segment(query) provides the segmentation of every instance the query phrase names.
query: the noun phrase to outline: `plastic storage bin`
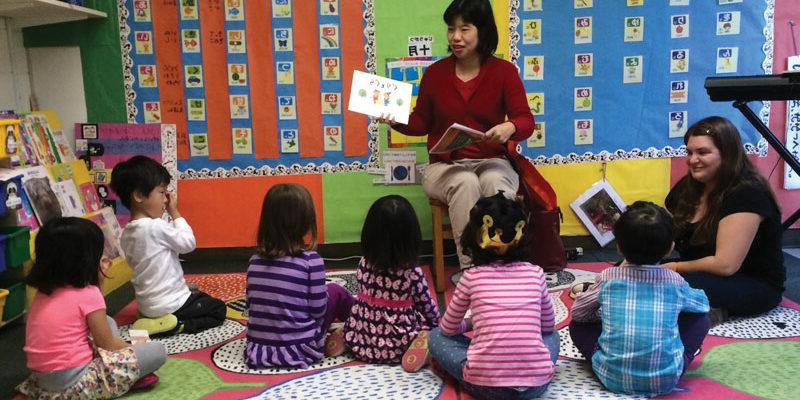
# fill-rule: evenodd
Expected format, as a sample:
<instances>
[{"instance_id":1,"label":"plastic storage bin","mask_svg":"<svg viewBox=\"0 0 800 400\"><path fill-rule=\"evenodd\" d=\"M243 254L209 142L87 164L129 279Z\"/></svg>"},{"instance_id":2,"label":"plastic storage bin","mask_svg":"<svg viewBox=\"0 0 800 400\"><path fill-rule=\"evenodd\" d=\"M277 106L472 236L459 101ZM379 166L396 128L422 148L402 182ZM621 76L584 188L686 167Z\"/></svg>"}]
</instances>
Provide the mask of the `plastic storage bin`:
<instances>
[{"instance_id":1,"label":"plastic storage bin","mask_svg":"<svg viewBox=\"0 0 800 400\"><path fill-rule=\"evenodd\" d=\"M22 281L11 285L6 289L8 294L5 298L5 303L3 307L2 318L3 322L8 321L22 314L25 309L25 302L26 298L25 291L25 285Z\"/></svg>"},{"instance_id":2,"label":"plastic storage bin","mask_svg":"<svg viewBox=\"0 0 800 400\"><path fill-rule=\"evenodd\" d=\"M30 227L26 226L4 226L0 228L0 242L4 242L4 255L3 259L5 268L14 268L21 265L30 258Z\"/></svg>"}]
</instances>

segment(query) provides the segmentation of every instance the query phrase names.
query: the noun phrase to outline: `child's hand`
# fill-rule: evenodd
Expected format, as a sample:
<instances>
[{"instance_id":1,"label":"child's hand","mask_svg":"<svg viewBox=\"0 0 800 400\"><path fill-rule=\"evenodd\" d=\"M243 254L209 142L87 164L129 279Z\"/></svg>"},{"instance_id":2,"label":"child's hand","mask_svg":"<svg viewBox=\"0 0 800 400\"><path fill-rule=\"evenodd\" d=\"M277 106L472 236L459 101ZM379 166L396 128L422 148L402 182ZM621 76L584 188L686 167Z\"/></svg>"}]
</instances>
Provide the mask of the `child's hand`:
<instances>
[{"instance_id":1,"label":"child's hand","mask_svg":"<svg viewBox=\"0 0 800 400\"><path fill-rule=\"evenodd\" d=\"M166 195L167 200L166 207L167 212L173 220L181 217L177 207L177 198L175 192L167 192Z\"/></svg>"}]
</instances>

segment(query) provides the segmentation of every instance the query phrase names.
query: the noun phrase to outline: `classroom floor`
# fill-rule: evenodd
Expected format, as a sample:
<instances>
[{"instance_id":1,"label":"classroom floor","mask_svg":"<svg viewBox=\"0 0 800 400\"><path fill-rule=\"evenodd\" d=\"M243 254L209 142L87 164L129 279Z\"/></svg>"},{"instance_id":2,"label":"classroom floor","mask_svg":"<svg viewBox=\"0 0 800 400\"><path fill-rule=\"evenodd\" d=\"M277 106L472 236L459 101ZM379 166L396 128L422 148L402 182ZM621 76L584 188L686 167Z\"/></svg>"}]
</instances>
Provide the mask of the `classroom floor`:
<instances>
[{"instance_id":1,"label":"classroom floor","mask_svg":"<svg viewBox=\"0 0 800 400\"><path fill-rule=\"evenodd\" d=\"M22 348L24 341L24 322L20 319L0 329L0 347L3 351L3 356L0 360L0 398L11 398L14 394L14 387L26 377L27 371L25 367L25 357ZM244 272L247 259L233 257L227 260L204 261L198 260L187 261L184 265L185 273L190 274L198 274ZM800 248L785 248L785 263L787 271L787 289L784 295L792 301L800 303ZM127 284L107 297L107 302L109 314L113 315L117 313L130 303L133 297L132 285ZM615 251L606 249L588 251L574 261L583 263L615 261L619 258ZM326 265L330 268L354 268L358 258L342 260L326 260ZM444 298L441 294L439 300L439 304L446 304ZM455 258L450 258L447 263L455 263ZM426 263L430 261L422 259Z\"/></svg>"}]
</instances>

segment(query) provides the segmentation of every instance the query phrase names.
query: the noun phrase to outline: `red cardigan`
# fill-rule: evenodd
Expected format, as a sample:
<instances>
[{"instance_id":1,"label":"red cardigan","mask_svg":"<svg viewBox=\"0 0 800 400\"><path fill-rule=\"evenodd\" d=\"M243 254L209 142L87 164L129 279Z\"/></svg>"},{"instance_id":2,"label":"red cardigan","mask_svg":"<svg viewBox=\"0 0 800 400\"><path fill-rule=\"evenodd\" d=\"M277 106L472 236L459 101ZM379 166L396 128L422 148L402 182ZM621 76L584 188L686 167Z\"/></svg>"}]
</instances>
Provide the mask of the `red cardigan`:
<instances>
[{"instance_id":1,"label":"red cardigan","mask_svg":"<svg viewBox=\"0 0 800 400\"><path fill-rule=\"evenodd\" d=\"M429 66L422 78L415 108L411 114L407 125L395 124L392 128L407 135L418 136L428 134L427 145L429 149L436 143L447 128L455 122L484 132L507 119L515 125L516 130L509 140L523 141L532 134L534 126L534 118L528 106L525 91L515 66L510 62L491 56L481 65L476 88L469 100L465 101L456 87L455 56L450 56ZM430 154L430 162L436 162L467 158L476 159L503 157L506 153L504 143L477 143L446 154Z\"/></svg>"}]
</instances>

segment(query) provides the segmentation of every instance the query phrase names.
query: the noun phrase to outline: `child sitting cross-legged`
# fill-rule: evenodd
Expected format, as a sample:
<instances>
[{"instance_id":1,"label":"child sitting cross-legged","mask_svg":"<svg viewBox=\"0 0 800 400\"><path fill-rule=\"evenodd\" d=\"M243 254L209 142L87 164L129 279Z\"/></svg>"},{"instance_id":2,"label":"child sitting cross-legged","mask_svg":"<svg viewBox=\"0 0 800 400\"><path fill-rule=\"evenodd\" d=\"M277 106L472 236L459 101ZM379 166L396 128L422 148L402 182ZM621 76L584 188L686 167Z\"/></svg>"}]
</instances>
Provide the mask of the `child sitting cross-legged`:
<instances>
[{"instance_id":1,"label":"child sitting cross-legged","mask_svg":"<svg viewBox=\"0 0 800 400\"><path fill-rule=\"evenodd\" d=\"M577 295L572 311L572 321L569 327L571 337L575 345L587 360L591 360L593 370L605 387L614 392L650 396L668 393L677 385L679 379L698 351L709 328L709 303L703 290L690 288L680 275L659 265L659 261L672 250L673 242L673 227L671 215L664 209L650 202L636 201L626 210L615 224L613 229L619 251L626 258L620 266L606 269L597 276L593 285Z\"/></svg>"},{"instance_id":2,"label":"child sitting cross-legged","mask_svg":"<svg viewBox=\"0 0 800 400\"><path fill-rule=\"evenodd\" d=\"M130 211L130 220L123 230L120 242L126 257L133 271L132 282L140 318L134 322L133 328L147 330L151 336L166 336L179 333L196 333L222 324L226 317L226 306L224 302L200 291L192 291L186 284L178 256L195 249L195 239L191 228L178 211L175 195L166 191L171 177L166 169L156 161L144 156L135 156L116 165L112 170L111 185L122 202ZM165 209L173 221L168 222L161 218Z\"/></svg>"}]
</instances>

